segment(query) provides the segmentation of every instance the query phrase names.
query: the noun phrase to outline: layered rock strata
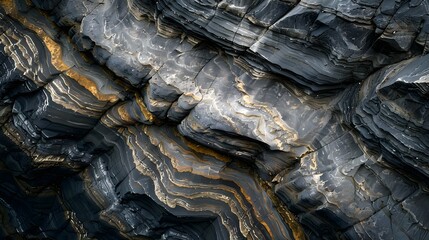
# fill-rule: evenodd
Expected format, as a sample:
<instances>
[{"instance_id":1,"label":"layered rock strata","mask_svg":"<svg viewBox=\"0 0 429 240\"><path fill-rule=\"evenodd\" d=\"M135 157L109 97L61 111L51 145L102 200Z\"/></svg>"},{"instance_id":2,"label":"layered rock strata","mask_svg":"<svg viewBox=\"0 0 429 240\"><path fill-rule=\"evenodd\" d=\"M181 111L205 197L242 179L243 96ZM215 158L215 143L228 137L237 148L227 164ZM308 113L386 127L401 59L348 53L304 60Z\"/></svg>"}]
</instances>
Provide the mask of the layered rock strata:
<instances>
[{"instance_id":1,"label":"layered rock strata","mask_svg":"<svg viewBox=\"0 0 429 240\"><path fill-rule=\"evenodd\" d=\"M427 239L429 223L426 203L429 199L426 183L429 176L428 108L428 3L424 1L326 1L316 0L290 1L268 0L246 1L148 1L134 0L74 1L66 0L44 1L5 0L0 2L0 122L2 126L0 137L0 214L0 237L7 239Z\"/></svg>"}]
</instances>

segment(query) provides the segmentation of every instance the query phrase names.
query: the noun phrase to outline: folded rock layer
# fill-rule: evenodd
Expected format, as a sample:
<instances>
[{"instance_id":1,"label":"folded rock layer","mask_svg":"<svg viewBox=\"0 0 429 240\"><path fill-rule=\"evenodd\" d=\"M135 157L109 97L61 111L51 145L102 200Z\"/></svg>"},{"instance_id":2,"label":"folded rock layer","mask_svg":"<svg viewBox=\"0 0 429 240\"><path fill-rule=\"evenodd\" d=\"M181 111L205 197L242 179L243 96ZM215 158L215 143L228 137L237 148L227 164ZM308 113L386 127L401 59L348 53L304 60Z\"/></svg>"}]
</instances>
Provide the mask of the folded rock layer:
<instances>
[{"instance_id":1,"label":"folded rock layer","mask_svg":"<svg viewBox=\"0 0 429 240\"><path fill-rule=\"evenodd\" d=\"M0 238L9 239L429 239L428 181L429 177L429 127L428 123L429 59L429 1L331 1L315 0L189 1L98 0L92 1L50 0L2 0L0 4L0 156Z\"/></svg>"}]
</instances>

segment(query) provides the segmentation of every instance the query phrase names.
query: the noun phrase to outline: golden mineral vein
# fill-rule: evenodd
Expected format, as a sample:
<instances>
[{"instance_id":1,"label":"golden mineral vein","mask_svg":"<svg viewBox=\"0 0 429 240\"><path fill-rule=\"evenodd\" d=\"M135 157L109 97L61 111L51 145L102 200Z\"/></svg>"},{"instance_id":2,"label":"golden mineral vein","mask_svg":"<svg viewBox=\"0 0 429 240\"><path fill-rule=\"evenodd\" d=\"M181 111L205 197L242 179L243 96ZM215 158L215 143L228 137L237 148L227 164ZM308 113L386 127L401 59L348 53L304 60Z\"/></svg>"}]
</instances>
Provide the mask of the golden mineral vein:
<instances>
[{"instance_id":1,"label":"golden mineral vein","mask_svg":"<svg viewBox=\"0 0 429 240\"><path fill-rule=\"evenodd\" d=\"M17 20L23 25L37 34L43 42L50 53L52 58L51 62L55 67L58 71L65 72L65 74L76 81L85 88L100 101L105 101L114 102L118 100L117 96L110 94L104 94L99 91L96 85L93 81L77 72L63 62L62 57L62 51L61 46L47 35L42 28L38 27L31 23L17 11L13 0L1 0L0 5L6 12L10 16Z\"/></svg>"}]
</instances>

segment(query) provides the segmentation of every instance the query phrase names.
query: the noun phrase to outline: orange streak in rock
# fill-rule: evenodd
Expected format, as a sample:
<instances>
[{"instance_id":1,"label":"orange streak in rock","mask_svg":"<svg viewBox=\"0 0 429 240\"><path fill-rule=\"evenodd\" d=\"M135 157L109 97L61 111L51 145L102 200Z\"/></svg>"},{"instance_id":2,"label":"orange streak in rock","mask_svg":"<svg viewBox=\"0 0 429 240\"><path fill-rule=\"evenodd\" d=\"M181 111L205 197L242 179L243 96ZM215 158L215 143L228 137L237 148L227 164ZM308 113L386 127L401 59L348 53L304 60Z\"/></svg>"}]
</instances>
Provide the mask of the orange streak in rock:
<instances>
[{"instance_id":1,"label":"orange streak in rock","mask_svg":"<svg viewBox=\"0 0 429 240\"><path fill-rule=\"evenodd\" d=\"M51 62L58 71L64 72L68 76L73 79L86 89L99 100L102 101L116 102L119 98L117 96L110 94L104 94L99 91L98 88L94 82L88 78L75 71L62 60L62 50L61 46L47 35L42 28L38 27L31 23L19 13L14 4L13 0L0 0L0 6L5 9L6 13L10 16L17 20L23 25L29 29L35 32L38 36L43 42L51 55Z\"/></svg>"}]
</instances>

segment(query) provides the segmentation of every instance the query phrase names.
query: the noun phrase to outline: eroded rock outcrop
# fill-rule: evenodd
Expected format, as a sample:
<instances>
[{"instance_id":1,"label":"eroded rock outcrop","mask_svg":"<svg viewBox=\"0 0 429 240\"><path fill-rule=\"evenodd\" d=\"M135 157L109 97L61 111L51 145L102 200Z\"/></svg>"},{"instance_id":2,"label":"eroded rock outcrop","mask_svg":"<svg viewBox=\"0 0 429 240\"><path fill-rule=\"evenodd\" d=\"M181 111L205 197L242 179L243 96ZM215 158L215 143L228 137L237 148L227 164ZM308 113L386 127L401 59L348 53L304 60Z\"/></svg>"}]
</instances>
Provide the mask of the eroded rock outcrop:
<instances>
[{"instance_id":1,"label":"eroded rock outcrop","mask_svg":"<svg viewBox=\"0 0 429 240\"><path fill-rule=\"evenodd\" d=\"M15 239L378 239L427 239L429 223L426 203L429 199L427 188L429 139L428 132L428 6L427 1L289 1L269 0L247 1L147 1L135 0L73 1L67 0L45 1L0 1L0 122L2 126L0 137L0 167L2 181L0 191L1 237Z\"/></svg>"}]
</instances>

